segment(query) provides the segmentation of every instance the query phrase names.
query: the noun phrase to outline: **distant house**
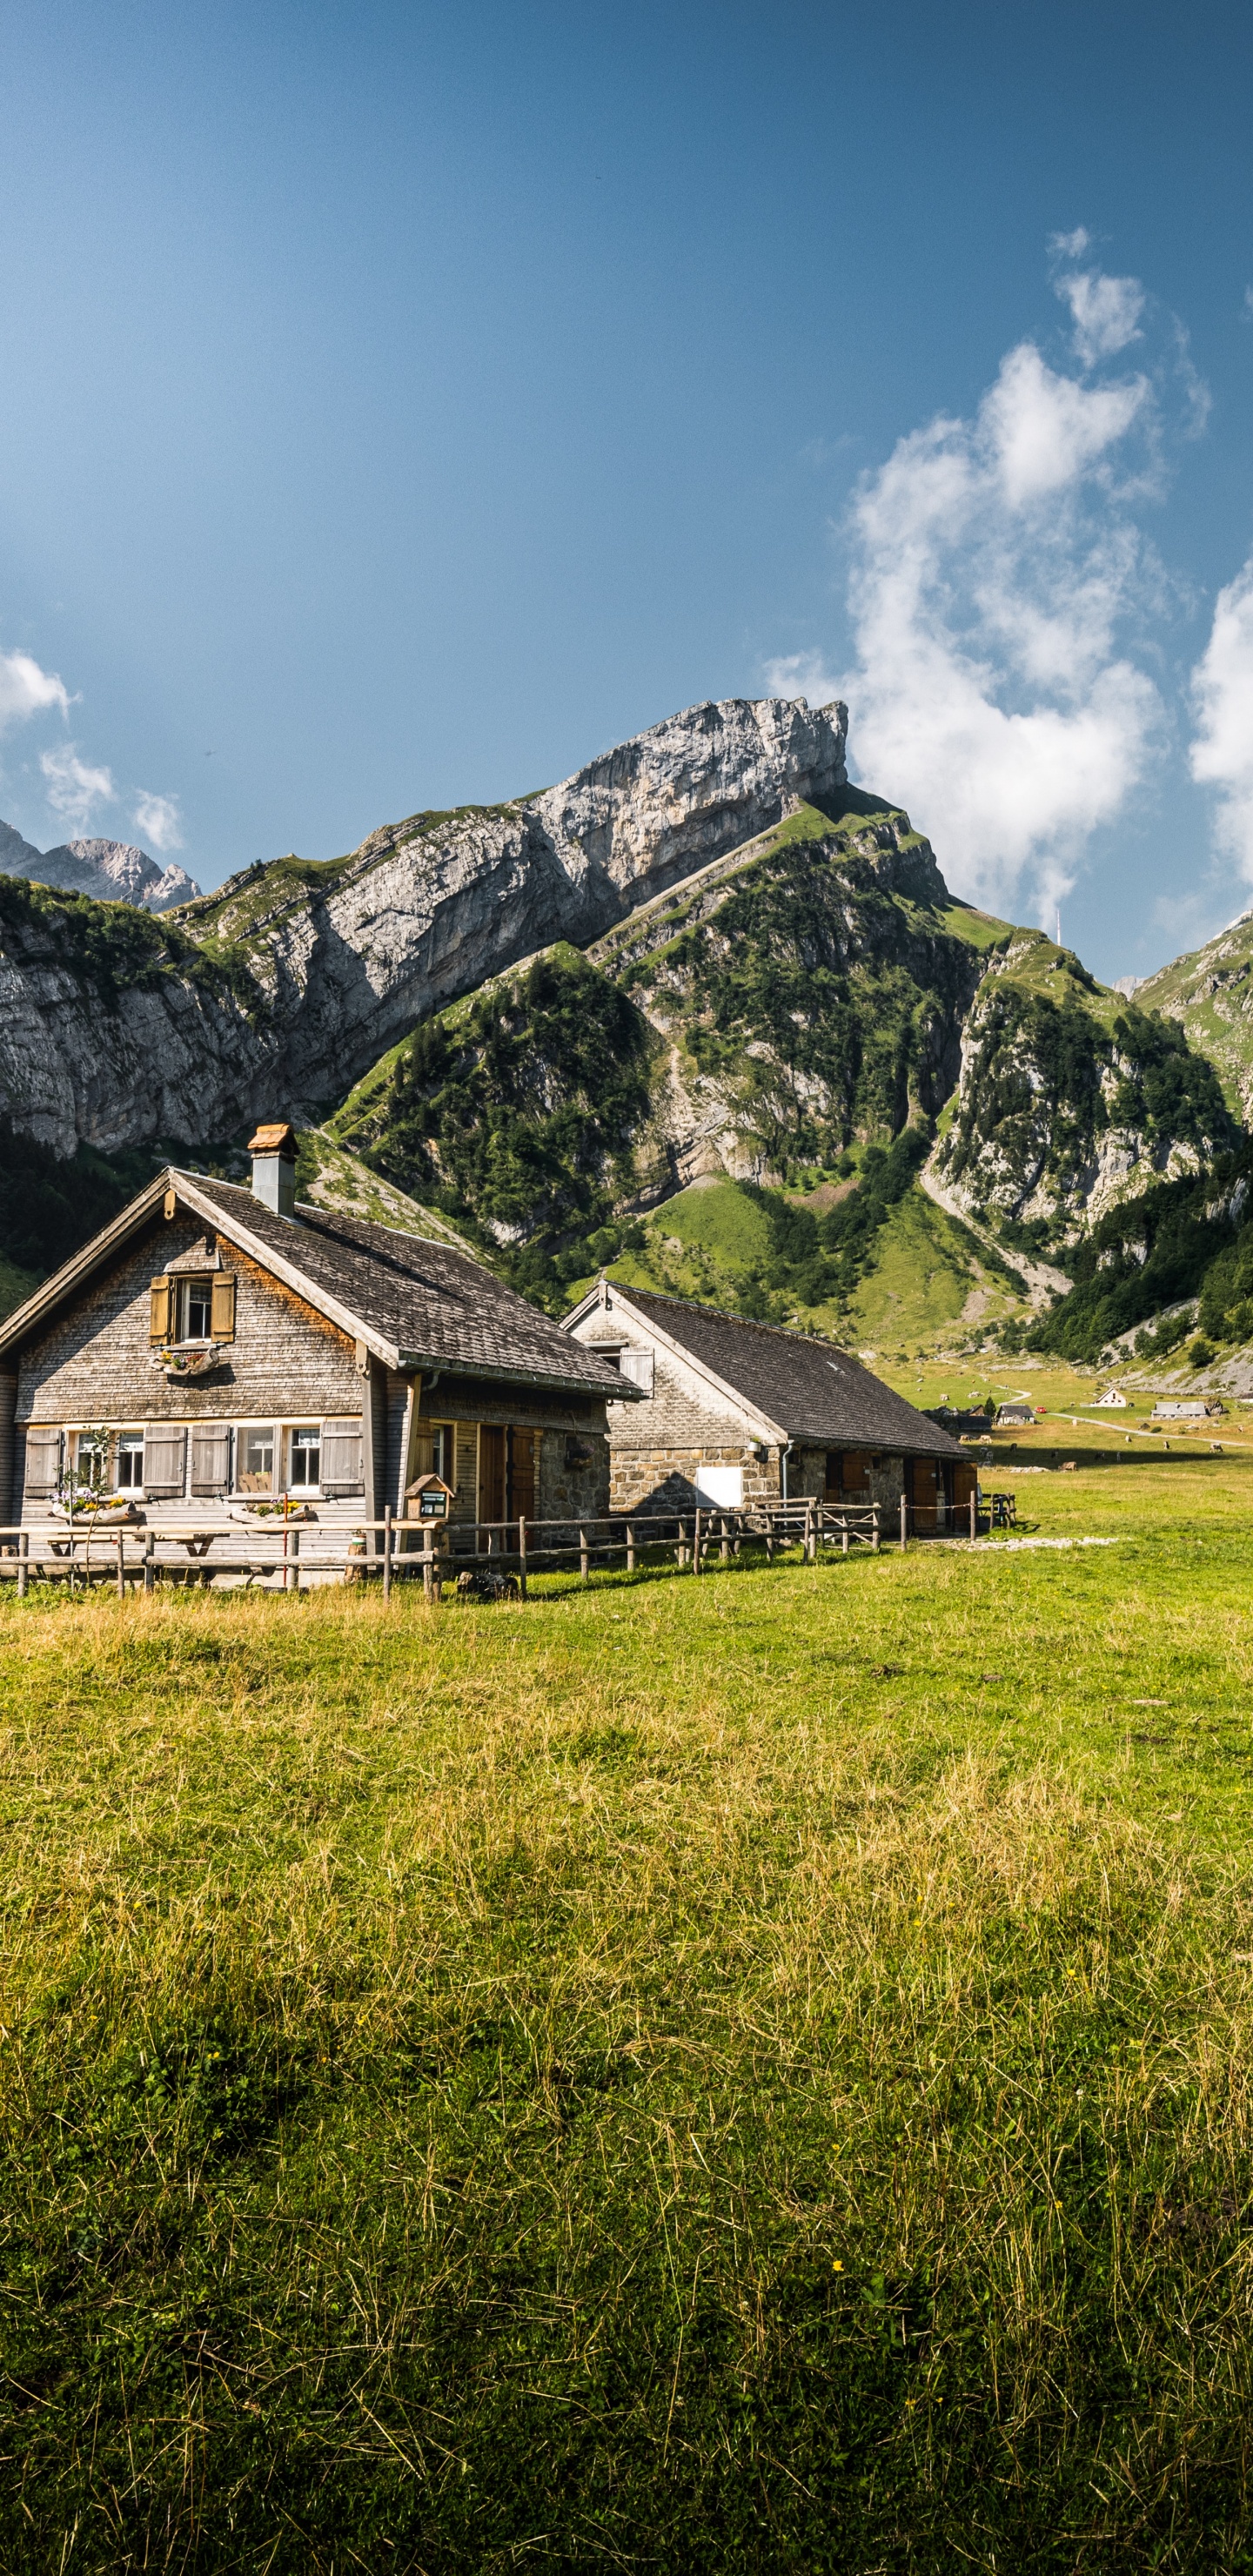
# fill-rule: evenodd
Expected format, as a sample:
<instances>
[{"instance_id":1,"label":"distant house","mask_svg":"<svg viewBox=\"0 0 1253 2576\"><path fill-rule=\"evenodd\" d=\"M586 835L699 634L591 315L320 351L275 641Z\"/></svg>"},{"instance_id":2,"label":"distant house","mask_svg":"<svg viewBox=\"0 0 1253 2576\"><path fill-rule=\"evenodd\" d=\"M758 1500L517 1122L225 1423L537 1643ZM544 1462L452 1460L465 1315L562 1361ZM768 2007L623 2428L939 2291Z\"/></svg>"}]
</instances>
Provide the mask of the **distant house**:
<instances>
[{"instance_id":1,"label":"distant house","mask_svg":"<svg viewBox=\"0 0 1253 2576\"><path fill-rule=\"evenodd\" d=\"M1094 1400L1094 1408L1109 1409L1127 1409L1128 1400L1117 1388L1111 1388Z\"/></svg>"},{"instance_id":2,"label":"distant house","mask_svg":"<svg viewBox=\"0 0 1253 2576\"><path fill-rule=\"evenodd\" d=\"M994 1422L997 1428L1021 1426L1030 1427L1034 1425L1036 1418L1035 1410L1028 1402L1012 1401L999 1405Z\"/></svg>"},{"instance_id":3,"label":"distant house","mask_svg":"<svg viewBox=\"0 0 1253 2576\"><path fill-rule=\"evenodd\" d=\"M0 1524L55 1518L68 1481L102 1458L105 1488L159 1534L277 1505L284 1496L330 1533L403 1507L406 1491L421 1474L439 1474L453 1489L451 1525L604 1513L610 1473L606 1404L624 1413L621 1373L497 1281L468 1251L295 1201L293 1131L276 1125L254 1136L252 1189L169 1168L0 1327ZM301 1560L317 1553L311 1530Z\"/></svg>"},{"instance_id":4,"label":"distant house","mask_svg":"<svg viewBox=\"0 0 1253 2576\"><path fill-rule=\"evenodd\" d=\"M1224 1415L1225 1408L1221 1401L1196 1397L1173 1400L1164 1400L1154 1403L1150 1419L1177 1420Z\"/></svg>"},{"instance_id":5,"label":"distant house","mask_svg":"<svg viewBox=\"0 0 1253 2576\"><path fill-rule=\"evenodd\" d=\"M847 1353L824 1340L603 1279L564 1321L570 1339L603 1356L642 1401L609 1405L612 1507L618 1511L676 1512L699 1503L723 1508L809 1496L837 1502L878 1502L896 1512L903 1492L914 1507L915 1528L943 1527L950 1513L968 1511L976 1470L947 1431L907 1404Z\"/></svg>"}]
</instances>

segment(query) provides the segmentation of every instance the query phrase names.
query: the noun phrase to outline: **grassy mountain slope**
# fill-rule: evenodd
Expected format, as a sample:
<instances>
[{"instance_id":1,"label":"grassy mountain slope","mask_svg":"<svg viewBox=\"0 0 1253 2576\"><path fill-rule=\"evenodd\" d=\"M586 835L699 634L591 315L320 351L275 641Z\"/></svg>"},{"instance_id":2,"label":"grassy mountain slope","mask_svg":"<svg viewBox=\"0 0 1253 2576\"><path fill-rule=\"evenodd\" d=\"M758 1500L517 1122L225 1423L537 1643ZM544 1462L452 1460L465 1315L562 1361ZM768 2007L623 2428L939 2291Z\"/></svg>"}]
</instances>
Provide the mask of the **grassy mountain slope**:
<instances>
[{"instance_id":1,"label":"grassy mountain slope","mask_svg":"<svg viewBox=\"0 0 1253 2576\"><path fill-rule=\"evenodd\" d=\"M1253 915L1241 918L1197 951L1180 956L1139 987L1135 999L1140 1008L1161 1013L1181 1027L1193 1049L1213 1064L1232 1114L1244 1124L1253 1120Z\"/></svg>"}]
</instances>

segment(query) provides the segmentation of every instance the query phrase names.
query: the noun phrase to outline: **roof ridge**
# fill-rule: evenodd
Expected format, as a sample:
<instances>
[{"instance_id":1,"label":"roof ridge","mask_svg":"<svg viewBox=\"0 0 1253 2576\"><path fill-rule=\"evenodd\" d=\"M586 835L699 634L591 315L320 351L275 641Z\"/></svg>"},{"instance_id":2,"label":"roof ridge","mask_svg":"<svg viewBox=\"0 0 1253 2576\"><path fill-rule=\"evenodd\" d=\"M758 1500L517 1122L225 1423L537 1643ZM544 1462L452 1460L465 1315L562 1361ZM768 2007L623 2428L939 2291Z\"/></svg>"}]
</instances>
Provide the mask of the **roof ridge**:
<instances>
[{"instance_id":1,"label":"roof ridge","mask_svg":"<svg viewBox=\"0 0 1253 2576\"><path fill-rule=\"evenodd\" d=\"M635 1289L613 1280L612 1285L626 1298L648 1296L658 1303L706 1315L715 1315L738 1326L830 1351L837 1351L842 1357L853 1359L855 1355L823 1334L813 1334L758 1318L746 1316L699 1300L678 1298L662 1291Z\"/></svg>"}]
</instances>

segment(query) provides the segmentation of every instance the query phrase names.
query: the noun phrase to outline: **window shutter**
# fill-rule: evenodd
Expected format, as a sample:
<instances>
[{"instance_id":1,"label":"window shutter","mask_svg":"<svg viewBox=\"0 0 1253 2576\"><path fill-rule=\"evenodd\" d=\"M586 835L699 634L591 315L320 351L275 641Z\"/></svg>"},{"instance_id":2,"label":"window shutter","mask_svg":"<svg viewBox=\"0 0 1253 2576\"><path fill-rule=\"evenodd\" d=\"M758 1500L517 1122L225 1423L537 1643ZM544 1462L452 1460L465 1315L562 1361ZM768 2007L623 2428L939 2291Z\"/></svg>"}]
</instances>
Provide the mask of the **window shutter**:
<instances>
[{"instance_id":1,"label":"window shutter","mask_svg":"<svg viewBox=\"0 0 1253 2576\"><path fill-rule=\"evenodd\" d=\"M53 1493L60 1476L62 1444L61 1430L31 1426L26 1431L25 1446L24 1494L28 1498L47 1498Z\"/></svg>"},{"instance_id":2,"label":"window shutter","mask_svg":"<svg viewBox=\"0 0 1253 2576\"><path fill-rule=\"evenodd\" d=\"M146 1495L157 1497L182 1497L185 1489L186 1429L172 1429L164 1425L148 1426L145 1438L144 1469L144 1490Z\"/></svg>"},{"instance_id":3,"label":"window shutter","mask_svg":"<svg viewBox=\"0 0 1253 2576\"><path fill-rule=\"evenodd\" d=\"M624 1349L620 1355L620 1373L650 1398L654 1390L654 1355L651 1351Z\"/></svg>"},{"instance_id":4,"label":"window shutter","mask_svg":"<svg viewBox=\"0 0 1253 2576\"><path fill-rule=\"evenodd\" d=\"M324 1422L321 1436L321 1485L324 1495L358 1495L364 1492L362 1424L356 1418Z\"/></svg>"},{"instance_id":5,"label":"window shutter","mask_svg":"<svg viewBox=\"0 0 1253 2576\"><path fill-rule=\"evenodd\" d=\"M173 1337L172 1322L173 1283L167 1275L152 1279L150 1286L150 1341L153 1345L170 1341Z\"/></svg>"},{"instance_id":6,"label":"window shutter","mask_svg":"<svg viewBox=\"0 0 1253 2576\"><path fill-rule=\"evenodd\" d=\"M220 1273L213 1276L211 1294L211 1335L214 1340L232 1340L235 1335L236 1280L234 1274Z\"/></svg>"},{"instance_id":7,"label":"window shutter","mask_svg":"<svg viewBox=\"0 0 1253 2576\"><path fill-rule=\"evenodd\" d=\"M191 1490L193 1495L224 1495L229 1491L230 1477L231 1435L229 1425L207 1424L193 1427L191 1446Z\"/></svg>"}]
</instances>

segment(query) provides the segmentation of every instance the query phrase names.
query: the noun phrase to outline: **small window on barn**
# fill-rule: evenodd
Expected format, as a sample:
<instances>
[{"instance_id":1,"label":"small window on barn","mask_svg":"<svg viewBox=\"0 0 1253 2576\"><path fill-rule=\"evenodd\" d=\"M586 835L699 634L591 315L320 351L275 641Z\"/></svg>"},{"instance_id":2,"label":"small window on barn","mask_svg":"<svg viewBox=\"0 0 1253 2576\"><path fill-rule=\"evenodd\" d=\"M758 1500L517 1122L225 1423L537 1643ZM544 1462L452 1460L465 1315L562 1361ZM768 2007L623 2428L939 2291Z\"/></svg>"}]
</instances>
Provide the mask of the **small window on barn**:
<instances>
[{"instance_id":1,"label":"small window on barn","mask_svg":"<svg viewBox=\"0 0 1253 2576\"><path fill-rule=\"evenodd\" d=\"M650 1350L623 1349L619 1362L621 1374L639 1389L645 1396L652 1397L654 1390L654 1353Z\"/></svg>"},{"instance_id":2,"label":"small window on barn","mask_svg":"<svg viewBox=\"0 0 1253 2576\"><path fill-rule=\"evenodd\" d=\"M238 1464L237 1487L242 1493L272 1493L274 1482L274 1426L247 1426L238 1434L237 1451Z\"/></svg>"},{"instance_id":3,"label":"small window on barn","mask_svg":"<svg viewBox=\"0 0 1253 2576\"><path fill-rule=\"evenodd\" d=\"M207 1278L182 1280L178 1284L178 1313L177 1330L180 1341L191 1342L208 1341L211 1329L211 1280Z\"/></svg>"},{"instance_id":4,"label":"small window on barn","mask_svg":"<svg viewBox=\"0 0 1253 2576\"><path fill-rule=\"evenodd\" d=\"M117 1438L115 1467L117 1490L129 1492L141 1490L144 1482L144 1435L142 1429L121 1431Z\"/></svg>"},{"instance_id":5,"label":"small window on barn","mask_svg":"<svg viewBox=\"0 0 1253 2576\"><path fill-rule=\"evenodd\" d=\"M289 1489L293 1491L310 1491L319 1487L321 1472L321 1425L296 1426L290 1433L290 1458Z\"/></svg>"}]
</instances>

